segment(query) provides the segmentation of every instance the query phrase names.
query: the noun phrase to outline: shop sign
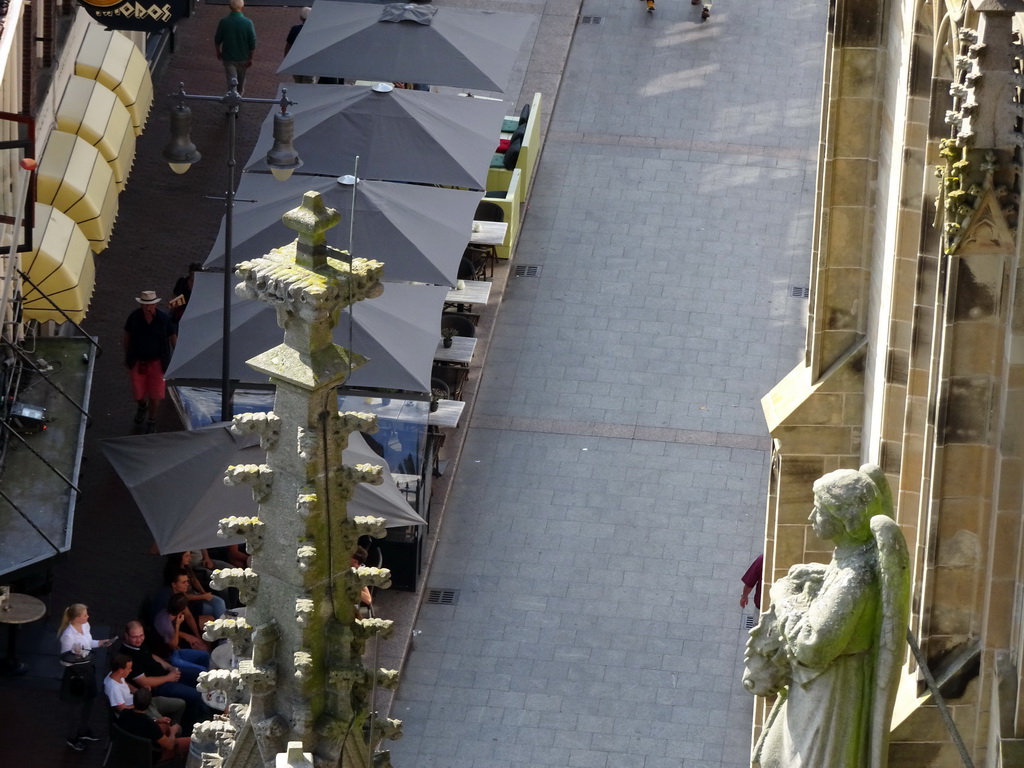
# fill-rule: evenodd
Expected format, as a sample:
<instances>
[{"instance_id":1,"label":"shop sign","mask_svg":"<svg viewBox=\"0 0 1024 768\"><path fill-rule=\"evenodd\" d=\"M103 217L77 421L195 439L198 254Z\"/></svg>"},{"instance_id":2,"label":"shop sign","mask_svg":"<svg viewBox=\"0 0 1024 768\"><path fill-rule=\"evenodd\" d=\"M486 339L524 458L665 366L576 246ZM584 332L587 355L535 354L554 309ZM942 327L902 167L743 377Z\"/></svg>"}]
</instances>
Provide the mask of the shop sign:
<instances>
[{"instance_id":1,"label":"shop sign","mask_svg":"<svg viewBox=\"0 0 1024 768\"><path fill-rule=\"evenodd\" d=\"M92 18L111 30L157 32L173 25L181 18L190 15L190 0L79 0L80 4Z\"/></svg>"}]
</instances>

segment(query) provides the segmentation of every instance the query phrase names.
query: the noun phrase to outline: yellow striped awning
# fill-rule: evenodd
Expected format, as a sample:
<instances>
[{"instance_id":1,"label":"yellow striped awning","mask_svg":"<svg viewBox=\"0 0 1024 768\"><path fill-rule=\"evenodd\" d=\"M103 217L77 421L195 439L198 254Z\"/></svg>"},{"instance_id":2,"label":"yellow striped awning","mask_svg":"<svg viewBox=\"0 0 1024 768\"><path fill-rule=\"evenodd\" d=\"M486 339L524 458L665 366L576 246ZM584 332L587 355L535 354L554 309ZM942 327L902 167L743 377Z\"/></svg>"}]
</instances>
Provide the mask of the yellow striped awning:
<instances>
[{"instance_id":1,"label":"yellow striped awning","mask_svg":"<svg viewBox=\"0 0 1024 768\"><path fill-rule=\"evenodd\" d=\"M98 150L77 136L60 131L51 131L37 171L37 202L48 204L68 214L80 227L89 240L93 252L98 253L107 247L118 208L117 186L114 182L112 170Z\"/></svg>"},{"instance_id":2,"label":"yellow striped awning","mask_svg":"<svg viewBox=\"0 0 1024 768\"><path fill-rule=\"evenodd\" d=\"M136 135L141 134L153 99L153 83L144 54L126 37L115 31L108 31L95 24L90 24L76 59L75 74L98 82L114 92L130 113Z\"/></svg>"},{"instance_id":3,"label":"yellow striped awning","mask_svg":"<svg viewBox=\"0 0 1024 768\"><path fill-rule=\"evenodd\" d=\"M80 323L86 315L95 285L95 263L89 240L74 221L64 213L48 205L35 203L35 227L33 233L34 250L21 256L21 271L35 284L35 288L27 282L23 283L23 316L27 320L65 322L66 318L54 306L60 307L73 321Z\"/></svg>"},{"instance_id":4,"label":"yellow striped awning","mask_svg":"<svg viewBox=\"0 0 1024 768\"><path fill-rule=\"evenodd\" d=\"M123 190L133 161L136 143L136 134L128 111L111 91L96 81L78 76L72 76L57 109L57 129L70 134L76 134L90 144L96 147L110 166L119 191Z\"/></svg>"}]
</instances>

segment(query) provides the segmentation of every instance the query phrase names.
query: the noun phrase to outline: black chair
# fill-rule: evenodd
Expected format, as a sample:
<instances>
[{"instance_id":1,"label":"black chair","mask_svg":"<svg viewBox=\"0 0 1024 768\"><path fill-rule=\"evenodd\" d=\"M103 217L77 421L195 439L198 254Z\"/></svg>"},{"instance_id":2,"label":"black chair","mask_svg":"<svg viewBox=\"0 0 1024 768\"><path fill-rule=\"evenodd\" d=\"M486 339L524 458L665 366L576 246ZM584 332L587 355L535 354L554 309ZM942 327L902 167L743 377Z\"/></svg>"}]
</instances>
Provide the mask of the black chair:
<instances>
[{"instance_id":1,"label":"black chair","mask_svg":"<svg viewBox=\"0 0 1024 768\"><path fill-rule=\"evenodd\" d=\"M166 761L158 761L158 757L150 740L130 733L121 728L113 719L110 724L110 741L107 752L103 762L103 768L154 768L158 766L176 766L181 765L181 761L176 757Z\"/></svg>"},{"instance_id":2,"label":"black chair","mask_svg":"<svg viewBox=\"0 0 1024 768\"><path fill-rule=\"evenodd\" d=\"M441 316L440 327L442 330L450 328L456 332L455 335L468 338L474 338L476 328L472 320L462 314L450 312L444 312Z\"/></svg>"},{"instance_id":3,"label":"black chair","mask_svg":"<svg viewBox=\"0 0 1024 768\"><path fill-rule=\"evenodd\" d=\"M482 200L478 205L474 216L474 220L487 222L505 222L504 212L501 207L494 203ZM491 275L493 278L494 267L497 261L497 250L495 245L470 245L469 247L479 251L485 252L489 261Z\"/></svg>"},{"instance_id":4,"label":"black chair","mask_svg":"<svg viewBox=\"0 0 1024 768\"><path fill-rule=\"evenodd\" d=\"M482 200L478 205L473 219L481 221L500 222L504 222L504 212L501 207L494 203L488 201Z\"/></svg>"},{"instance_id":5,"label":"black chair","mask_svg":"<svg viewBox=\"0 0 1024 768\"><path fill-rule=\"evenodd\" d=\"M437 378L431 378L430 384L432 397L439 399L449 399L451 395L448 385L444 380Z\"/></svg>"},{"instance_id":6,"label":"black chair","mask_svg":"<svg viewBox=\"0 0 1024 768\"><path fill-rule=\"evenodd\" d=\"M488 256L486 252L475 247L470 246L465 249L459 268L457 277L461 280L479 280L486 279L486 272Z\"/></svg>"},{"instance_id":7,"label":"black chair","mask_svg":"<svg viewBox=\"0 0 1024 768\"><path fill-rule=\"evenodd\" d=\"M461 366L455 366L440 364L435 364L432 369L431 378L440 380L447 386L451 397L458 399L462 399L462 391L463 385L468 375L468 369Z\"/></svg>"}]
</instances>

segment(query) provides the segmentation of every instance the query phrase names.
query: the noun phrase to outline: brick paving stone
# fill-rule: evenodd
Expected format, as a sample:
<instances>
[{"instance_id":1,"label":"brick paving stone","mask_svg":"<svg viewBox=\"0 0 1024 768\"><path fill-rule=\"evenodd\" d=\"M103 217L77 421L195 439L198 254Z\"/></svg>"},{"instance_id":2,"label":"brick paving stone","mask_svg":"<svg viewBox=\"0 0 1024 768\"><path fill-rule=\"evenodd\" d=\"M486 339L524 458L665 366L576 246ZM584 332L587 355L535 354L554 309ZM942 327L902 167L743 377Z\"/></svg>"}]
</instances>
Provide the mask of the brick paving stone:
<instances>
[{"instance_id":1,"label":"brick paving stone","mask_svg":"<svg viewBox=\"0 0 1024 768\"><path fill-rule=\"evenodd\" d=\"M515 261L543 266L541 278L509 281L430 579L432 586L458 588L472 610L423 607L416 628L446 640L500 627L504 637L477 652L487 658L532 659L532 665L507 668L508 692L489 692L489 711L467 737L485 748L498 725L515 723L514 750L474 762L463 740L446 765L526 765L738 768L747 765L751 700L739 684L743 640L737 580L761 544L768 447L758 399L799 360L804 305L789 296L789 286L806 280L810 220L784 212L811 208L824 9L805 0L769 9L721 2L711 23L701 24L689 4L662 4L652 19L638 3L585 0L581 13L604 18L576 31ZM431 766L418 747L420 734L440 731L463 718L457 704L442 719L409 717L405 727L413 740L392 747L396 766ZM538 641L507 642L519 629L542 626ZM555 714L575 716L573 727L549 730ZM405 717L405 689L396 698L393 716ZM408 670L433 662L412 650ZM462 653L457 663L472 667L472 653ZM540 610L517 610L526 599Z\"/></svg>"}]
</instances>

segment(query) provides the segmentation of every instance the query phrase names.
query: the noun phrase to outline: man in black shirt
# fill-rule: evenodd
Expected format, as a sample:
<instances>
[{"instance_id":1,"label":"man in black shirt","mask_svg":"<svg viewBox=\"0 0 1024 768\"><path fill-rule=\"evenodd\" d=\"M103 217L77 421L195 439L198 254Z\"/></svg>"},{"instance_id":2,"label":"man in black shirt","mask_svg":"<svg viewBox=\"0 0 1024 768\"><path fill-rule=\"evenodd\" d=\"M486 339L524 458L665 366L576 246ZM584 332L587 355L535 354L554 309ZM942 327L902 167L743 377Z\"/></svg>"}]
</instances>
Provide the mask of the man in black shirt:
<instances>
[{"instance_id":1,"label":"man in black shirt","mask_svg":"<svg viewBox=\"0 0 1024 768\"><path fill-rule=\"evenodd\" d=\"M284 51L285 57L294 44L306 21L311 10L311 7L303 7L300 11L300 23L291 27L287 35ZM315 83L314 77L305 75L293 75L293 80L297 83Z\"/></svg>"},{"instance_id":2,"label":"man in black shirt","mask_svg":"<svg viewBox=\"0 0 1024 768\"><path fill-rule=\"evenodd\" d=\"M144 629L137 620L127 623L122 639L121 653L125 654L133 663L128 679L131 684L139 689L149 689L154 695L182 699L186 702L185 720L190 725L209 718L212 713L195 686L196 680L194 672L191 676L183 676L182 672L167 661L153 653L145 641Z\"/></svg>"},{"instance_id":3,"label":"man in black shirt","mask_svg":"<svg viewBox=\"0 0 1024 768\"><path fill-rule=\"evenodd\" d=\"M140 425L148 411L145 432L153 432L160 404L165 396L164 374L176 341L177 328L170 315L157 307L161 300L154 291L144 291L135 299L141 305L129 315L124 326L123 341L125 364L130 372L133 395L138 405L134 421Z\"/></svg>"},{"instance_id":4,"label":"man in black shirt","mask_svg":"<svg viewBox=\"0 0 1024 768\"><path fill-rule=\"evenodd\" d=\"M190 738L180 736L180 726L172 724L168 718L153 719L145 712L151 701L151 695L148 689L142 688L135 693L132 709L122 710L116 721L117 726L128 733L149 740L153 747L155 762L162 762L187 755L190 747Z\"/></svg>"}]
</instances>

